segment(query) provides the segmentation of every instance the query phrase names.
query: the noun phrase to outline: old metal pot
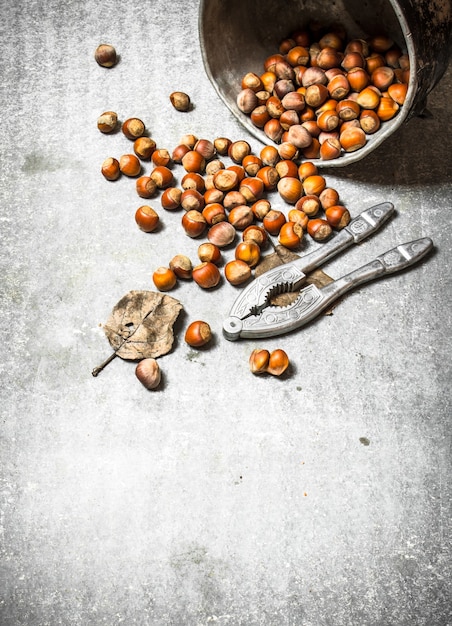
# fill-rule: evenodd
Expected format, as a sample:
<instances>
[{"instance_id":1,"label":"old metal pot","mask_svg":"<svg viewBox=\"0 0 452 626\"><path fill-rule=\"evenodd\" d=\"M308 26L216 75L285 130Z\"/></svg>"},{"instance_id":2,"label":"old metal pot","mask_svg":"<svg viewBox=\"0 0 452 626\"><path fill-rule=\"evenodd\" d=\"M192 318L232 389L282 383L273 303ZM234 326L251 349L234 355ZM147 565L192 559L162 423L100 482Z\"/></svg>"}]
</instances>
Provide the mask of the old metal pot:
<instances>
[{"instance_id":1,"label":"old metal pot","mask_svg":"<svg viewBox=\"0 0 452 626\"><path fill-rule=\"evenodd\" d=\"M315 0L285 0L281 2L274 0L200 0L199 31L201 50L206 71L219 96L250 133L265 144L272 143L265 134L251 123L250 118L240 111L236 103L242 77L248 72L262 73L263 59L277 51L280 41L296 29L305 27L313 20L324 25L341 24L345 29L349 38L359 37L363 38L377 34L388 34L409 56L411 72L407 98L399 112L392 120L385 122L377 133L369 135L366 145L356 152L347 153L333 161L314 160L318 166L341 167L365 157L410 118L421 113L425 107L427 95L438 82L446 70L451 51L451 0L377 0L373 2L358 0L335 0L331 2Z\"/></svg>"}]
</instances>

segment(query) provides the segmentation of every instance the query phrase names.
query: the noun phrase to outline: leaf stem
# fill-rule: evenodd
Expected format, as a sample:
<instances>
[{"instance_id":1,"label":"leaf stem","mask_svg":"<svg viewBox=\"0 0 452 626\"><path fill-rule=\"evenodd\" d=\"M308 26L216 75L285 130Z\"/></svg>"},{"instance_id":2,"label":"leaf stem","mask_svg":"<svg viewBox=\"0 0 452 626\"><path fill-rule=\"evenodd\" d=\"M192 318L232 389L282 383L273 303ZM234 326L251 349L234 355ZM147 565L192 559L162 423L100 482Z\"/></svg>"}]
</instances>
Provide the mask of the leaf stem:
<instances>
[{"instance_id":1,"label":"leaf stem","mask_svg":"<svg viewBox=\"0 0 452 626\"><path fill-rule=\"evenodd\" d=\"M114 352L102 363L98 366L93 369L92 374L95 378L117 355L117 354L118 353Z\"/></svg>"}]
</instances>

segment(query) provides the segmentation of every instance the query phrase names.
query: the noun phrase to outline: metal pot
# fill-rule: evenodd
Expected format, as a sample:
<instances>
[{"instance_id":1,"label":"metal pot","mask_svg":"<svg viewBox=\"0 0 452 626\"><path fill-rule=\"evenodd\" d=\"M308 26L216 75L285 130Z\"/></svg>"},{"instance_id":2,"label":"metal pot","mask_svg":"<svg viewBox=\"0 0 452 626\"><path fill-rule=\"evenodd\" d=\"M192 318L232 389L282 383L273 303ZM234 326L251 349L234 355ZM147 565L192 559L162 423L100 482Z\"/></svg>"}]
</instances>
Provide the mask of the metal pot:
<instances>
[{"instance_id":1,"label":"metal pot","mask_svg":"<svg viewBox=\"0 0 452 626\"><path fill-rule=\"evenodd\" d=\"M368 136L367 144L363 148L330 161L315 160L316 165L322 167L341 167L361 159L373 150L406 121L424 110L427 96L445 72L451 52L452 33L451 0L378 0L372 3L359 0L337 0L333 2L310 0L286 0L282 2L262 0L201 0L199 14L199 32L202 57L207 74L221 99L252 135L267 145L272 143L266 135L252 124L249 118L238 109L236 102L242 78L247 72L263 73L263 59L278 50L279 42L296 29L305 27L313 20L323 25L342 24L349 38L363 38L378 34L388 34L410 57L410 81L406 101L392 121L385 122L377 133Z\"/></svg>"}]
</instances>

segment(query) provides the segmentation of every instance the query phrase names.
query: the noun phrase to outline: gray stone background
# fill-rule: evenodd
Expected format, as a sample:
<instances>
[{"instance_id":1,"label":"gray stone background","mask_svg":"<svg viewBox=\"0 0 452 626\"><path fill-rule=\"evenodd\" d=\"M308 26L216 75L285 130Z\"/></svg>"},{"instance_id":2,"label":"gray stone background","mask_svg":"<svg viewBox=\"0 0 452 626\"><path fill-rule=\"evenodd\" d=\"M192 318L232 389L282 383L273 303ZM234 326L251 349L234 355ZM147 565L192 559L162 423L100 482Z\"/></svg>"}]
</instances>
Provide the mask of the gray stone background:
<instances>
[{"instance_id":1,"label":"gray stone background","mask_svg":"<svg viewBox=\"0 0 452 626\"><path fill-rule=\"evenodd\" d=\"M163 213L161 231L148 236L137 229L133 217L139 200L130 179L108 184L99 174L102 160L131 150L121 133L103 137L96 128L97 117L104 109L142 118L159 147L173 148L187 131L203 137L249 138L218 98L204 71L198 40L198 2L28 1L1 4L0 38L2 333L1 555L0 620L2 626L106 625L351 626L444 626L452 623L450 577L451 197L451 69L428 98L431 117L413 119L362 162L324 174L353 214L386 199L394 203L398 214L379 234L324 267L335 278L401 242L428 235L434 239L435 253L410 271L370 284L348 295L333 312L297 333L264 341L227 342L220 330L238 290L227 284L210 293L183 282L171 293L184 304L172 352L160 360L164 381L159 391L147 392L134 377L134 364L116 358L96 379L90 373L111 351L101 327L116 302L131 289L153 289L152 271L180 252L195 258L198 243L182 234L179 213ZM248 370L248 355L257 346L286 349L293 367L283 379L254 377ZM208 349L193 351L183 341L184 328L196 317L210 322L216 338ZM112 71L97 67L92 54L103 40L116 46L121 60ZM174 89L188 92L194 103L194 110L184 115L173 110L167 97Z\"/></svg>"}]
</instances>

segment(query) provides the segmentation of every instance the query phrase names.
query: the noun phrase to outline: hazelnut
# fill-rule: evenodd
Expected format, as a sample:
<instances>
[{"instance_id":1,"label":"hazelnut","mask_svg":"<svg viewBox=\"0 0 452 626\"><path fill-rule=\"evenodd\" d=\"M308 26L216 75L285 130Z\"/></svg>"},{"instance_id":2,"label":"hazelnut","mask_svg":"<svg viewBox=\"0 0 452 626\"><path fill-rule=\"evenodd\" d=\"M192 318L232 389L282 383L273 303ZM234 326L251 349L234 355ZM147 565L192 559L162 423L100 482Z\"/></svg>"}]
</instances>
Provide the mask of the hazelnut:
<instances>
[{"instance_id":1,"label":"hazelnut","mask_svg":"<svg viewBox=\"0 0 452 626\"><path fill-rule=\"evenodd\" d=\"M251 277L251 269L249 265L244 261L239 259L234 260L230 261L225 265L224 271L225 277L230 284L235 285L243 284L245 282Z\"/></svg>"},{"instance_id":2,"label":"hazelnut","mask_svg":"<svg viewBox=\"0 0 452 626\"><path fill-rule=\"evenodd\" d=\"M177 281L177 277L175 273L170 267L161 267L157 268L153 274L153 281L156 287L161 291L167 291L172 289L176 285Z\"/></svg>"},{"instance_id":3,"label":"hazelnut","mask_svg":"<svg viewBox=\"0 0 452 626\"><path fill-rule=\"evenodd\" d=\"M213 225L219 222L225 221L227 219L226 212L223 205L218 202L213 202L205 205L202 214L206 221L208 225Z\"/></svg>"},{"instance_id":4,"label":"hazelnut","mask_svg":"<svg viewBox=\"0 0 452 626\"><path fill-rule=\"evenodd\" d=\"M307 177L303 182L303 188L306 195L315 195L319 196L319 195L326 187L326 181L324 177L320 175L313 175Z\"/></svg>"},{"instance_id":5,"label":"hazelnut","mask_svg":"<svg viewBox=\"0 0 452 626\"><path fill-rule=\"evenodd\" d=\"M153 358L147 358L140 361L137 365L135 370L136 376L141 383L149 390L156 389L159 385L161 381L161 371L157 361Z\"/></svg>"},{"instance_id":6,"label":"hazelnut","mask_svg":"<svg viewBox=\"0 0 452 626\"><path fill-rule=\"evenodd\" d=\"M150 198L155 195L157 190L157 186L150 176L140 176L136 181L136 190L138 195L143 198Z\"/></svg>"},{"instance_id":7,"label":"hazelnut","mask_svg":"<svg viewBox=\"0 0 452 626\"><path fill-rule=\"evenodd\" d=\"M229 145L233 142L228 138L223 137L219 137L214 140L214 146L218 154L225 156L228 154Z\"/></svg>"},{"instance_id":8,"label":"hazelnut","mask_svg":"<svg viewBox=\"0 0 452 626\"><path fill-rule=\"evenodd\" d=\"M246 114L250 114L256 107L258 102L257 97L254 91L249 88L245 88L239 92L236 100L238 108L242 112Z\"/></svg>"},{"instance_id":9,"label":"hazelnut","mask_svg":"<svg viewBox=\"0 0 452 626\"><path fill-rule=\"evenodd\" d=\"M181 162L184 169L188 172L195 172L200 173L204 172L206 163L205 159L200 152L193 150L189 150L182 158Z\"/></svg>"},{"instance_id":10,"label":"hazelnut","mask_svg":"<svg viewBox=\"0 0 452 626\"><path fill-rule=\"evenodd\" d=\"M108 111L101 114L97 121L97 126L99 130L103 133L107 134L112 132L116 129L118 121L118 117L116 113L112 111Z\"/></svg>"},{"instance_id":11,"label":"hazelnut","mask_svg":"<svg viewBox=\"0 0 452 626\"><path fill-rule=\"evenodd\" d=\"M325 210L325 216L328 222L332 227L337 229L341 229L348 225L351 219L349 211L345 207L341 205L334 205Z\"/></svg>"},{"instance_id":12,"label":"hazelnut","mask_svg":"<svg viewBox=\"0 0 452 626\"><path fill-rule=\"evenodd\" d=\"M228 168L226 169L220 170L213 175L213 180L215 187L221 191L226 192L230 191L237 188L238 184L238 174L233 170Z\"/></svg>"},{"instance_id":13,"label":"hazelnut","mask_svg":"<svg viewBox=\"0 0 452 626\"><path fill-rule=\"evenodd\" d=\"M201 262L211 262L217 264L221 261L221 252L218 246L210 242L203 242L198 248L198 256Z\"/></svg>"},{"instance_id":14,"label":"hazelnut","mask_svg":"<svg viewBox=\"0 0 452 626\"><path fill-rule=\"evenodd\" d=\"M301 163L298 168L298 175L300 179L302 182L309 176L317 175L318 174L318 170L315 164L311 163L313 162L306 161Z\"/></svg>"},{"instance_id":15,"label":"hazelnut","mask_svg":"<svg viewBox=\"0 0 452 626\"><path fill-rule=\"evenodd\" d=\"M152 139L145 136L141 136L136 139L133 146L135 154L142 160L149 160L156 148L156 142Z\"/></svg>"},{"instance_id":16,"label":"hazelnut","mask_svg":"<svg viewBox=\"0 0 452 626\"><path fill-rule=\"evenodd\" d=\"M243 159L251 153L251 146L247 141L243 140L239 140L232 143L229 147L228 152L228 156L236 163L242 163Z\"/></svg>"},{"instance_id":17,"label":"hazelnut","mask_svg":"<svg viewBox=\"0 0 452 626\"><path fill-rule=\"evenodd\" d=\"M198 138L193 134L188 133L182 136L181 141L180 139L180 144L185 145L186 145L192 150L198 140Z\"/></svg>"},{"instance_id":18,"label":"hazelnut","mask_svg":"<svg viewBox=\"0 0 452 626\"><path fill-rule=\"evenodd\" d=\"M174 179L173 174L169 168L165 166L157 166L151 171L150 176L155 183L159 189L165 189L172 184Z\"/></svg>"},{"instance_id":19,"label":"hazelnut","mask_svg":"<svg viewBox=\"0 0 452 626\"><path fill-rule=\"evenodd\" d=\"M234 207L230 211L228 217L228 221L238 230L243 230L247 227L253 222L254 218L253 212L251 208L245 204Z\"/></svg>"},{"instance_id":20,"label":"hazelnut","mask_svg":"<svg viewBox=\"0 0 452 626\"><path fill-rule=\"evenodd\" d=\"M120 157L119 162L120 171L125 175L129 177L135 177L139 175L141 171L141 165L139 160L137 156L133 154L125 154Z\"/></svg>"},{"instance_id":21,"label":"hazelnut","mask_svg":"<svg viewBox=\"0 0 452 626\"><path fill-rule=\"evenodd\" d=\"M250 355L249 360L249 365L250 369L253 374L261 374L266 373L270 357L270 352L265 349L254 349Z\"/></svg>"},{"instance_id":22,"label":"hazelnut","mask_svg":"<svg viewBox=\"0 0 452 626\"><path fill-rule=\"evenodd\" d=\"M107 180L112 181L117 180L121 174L120 165L119 161L113 157L109 157L102 162L101 171L102 174Z\"/></svg>"},{"instance_id":23,"label":"hazelnut","mask_svg":"<svg viewBox=\"0 0 452 626\"><path fill-rule=\"evenodd\" d=\"M242 238L244 242L252 242L256 243L260 248L267 242L268 238L267 233L263 227L259 226L254 224L249 226L244 230L242 234Z\"/></svg>"},{"instance_id":24,"label":"hazelnut","mask_svg":"<svg viewBox=\"0 0 452 626\"><path fill-rule=\"evenodd\" d=\"M224 208L228 211L230 211L234 208L238 206L246 204L246 200L244 196L240 192L236 190L228 191L224 196L222 203Z\"/></svg>"},{"instance_id":25,"label":"hazelnut","mask_svg":"<svg viewBox=\"0 0 452 626\"><path fill-rule=\"evenodd\" d=\"M193 347L201 347L207 344L211 340L212 336L211 327L207 322L200 320L196 320L190 324L186 330L184 338L187 344Z\"/></svg>"},{"instance_id":26,"label":"hazelnut","mask_svg":"<svg viewBox=\"0 0 452 626\"><path fill-rule=\"evenodd\" d=\"M337 205L339 202L339 193L334 188L327 187L320 193L319 198L320 202L323 209L324 210L328 209L331 206Z\"/></svg>"},{"instance_id":27,"label":"hazelnut","mask_svg":"<svg viewBox=\"0 0 452 626\"><path fill-rule=\"evenodd\" d=\"M271 191L276 188L280 178L277 168L269 165L265 165L260 168L256 175L260 179L261 179L264 185L264 189L267 191Z\"/></svg>"},{"instance_id":28,"label":"hazelnut","mask_svg":"<svg viewBox=\"0 0 452 626\"><path fill-rule=\"evenodd\" d=\"M398 111L400 107L398 103L390 97L383 96L380 101L376 110L377 114L381 121L388 121L394 117Z\"/></svg>"},{"instance_id":29,"label":"hazelnut","mask_svg":"<svg viewBox=\"0 0 452 626\"><path fill-rule=\"evenodd\" d=\"M378 131L381 125L381 121L377 113L373 110L362 110L359 117L359 122L360 126L366 134L372 134L377 131Z\"/></svg>"},{"instance_id":30,"label":"hazelnut","mask_svg":"<svg viewBox=\"0 0 452 626\"><path fill-rule=\"evenodd\" d=\"M200 153L205 160L208 161L214 157L216 153L214 143L207 139L198 139L194 146L194 151Z\"/></svg>"},{"instance_id":31,"label":"hazelnut","mask_svg":"<svg viewBox=\"0 0 452 626\"><path fill-rule=\"evenodd\" d=\"M177 110L181 112L187 112L190 108L191 102L190 97L185 93L180 91L176 91L171 93L169 97L172 105Z\"/></svg>"},{"instance_id":32,"label":"hazelnut","mask_svg":"<svg viewBox=\"0 0 452 626\"><path fill-rule=\"evenodd\" d=\"M295 208L288 211L288 220L295 223L300 225L304 231L306 230L308 221L309 221L309 217L301 210Z\"/></svg>"},{"instance_id":33,"label":"hazelnut","mask_svg":"<svg viewBox=\"0 0 452 626\"><path fill-rule=\"evenodd\" d=\"M238 244L235 250L235 258L239 260L243 261L252 268L256 266L260 259L260 247L256 242L252 241L243 241Z\"/></svg>"},{"instance_id":34,"label":"hazelnut","mask_svg":"<svg viewBox=\"0 0 452 626\"><path fill-rule=\"evenodd\" d=\"M172 160L176 163L181 163L182 161L183 156L189 152L190 150L189 146L182 144L178 144L173 150L171 156Z\"/></svg>"},{"instance_id":35,"label":"hazelnut","mask_svg":"<svg viewBox=\"0 0 452 626\"><path fill-rule=\"evenodd\" d=\"M192 270L193 268L191 260L186 255L180 254L176 254L171 260L169 264L170 269L174 272L177 278L186 279L190 279L192 276Z\"/></svg>"},{"instance_id":36,"label":"hazelnut","mask_svg":"<svg viewBox=\"0 0 452 626\"><path fill-rule=\"evenodd\" d=\"M147 205L143 205L136 210L135 216L135 220L138 226L142 231L147 232L153 232L157 227L159 223L159 217L154 209Z\"/></svg>"},{"instance_id":37,"label":"hazelnut","mask_svg":"<svg viewBox=\"0 0 452 626\"><path fill-rule=\"evenodd\" d=\"M289 249L295 249L299 247L303 237L303 230L302 226L298 223L292 221L288 221L282 225L279 234L279 243L283 246Z\"/></svg>"},{"instance_id":38,"label":"hazelnut","mask_svg":"<svg viewBox=\"0 0 452 626\"><path fill-rule=\"evenodd\" d=\"M195 210L200 212L204 209L205 205L205 201L203 196L200 192L195 189L189 189L184 190L181 195L180 202L183 209L187 211Z\"/></svg>"},{"instance_id":39,"label":"hazelnut","mask_svg":"<svg viewBox=\"0 0 452 626\"><path fill-rule=\"evenodd\" d=\"M301 46L294 45L286 54L287 61L294 67L301 65L302 66L306 66L309 61L309 52L305 47Z\"/></svg>"},{"instance_id":40,"label":"hazelnut","mask_svg":"<svg viewBox=\"0 0 452 626\"><path fill-rule=\"evenodd\" d=\"M278 235L283 224L287 221L283 212L278 210L272 209L263 217L263 225L267 232L271 235Z\"/></svg>"},{"instance_id":41,"label":"hazelnut","mask_svg":"<svg viewBox=\"0 0 452 626\"><path fill-rule=\"evenodd\" d=\"M262 221L265 216L271 209L271 204L269 200L265 198L263 198L252 204L251 208L255 217Z\"/></svg>"},{"instance_id":42,"label":"hazelnut","mask_svg":"<svg viewBox=\"0 0 452 626\"><path fill-rule=\"evenodd\" d=\"M226 247L233 242L236 236L236 230L232 224L227 221L220 221L213 225L212 225L207 234L209 241L214 244L220 248Z\"/></svg>"},{"instance_id":43,"label":"hazelnut","mask_svg":"<svg viewBox=\"0 0 452 626\"><path fill-rule=\"evenodd\" d=\"M203 215L199 211L195 210L188 210L182 217L181 223L185 231L188 236L194 238L198 237L204 233L207 223Z\"/></svg>"},{"instance_id":44,"label":"hazelnut","mask_svg":"<svg viewBox=\"0 0 452 626\"><path fill-rule=\"evenodd\" d=\"M239 190L245 198L247 202L251 203L255 202L263 196L265 190L263 181L257 177L247 177L242 180L239 187Z\"/></svg>"},{"instance_id":45,"label":"hazelnut","mask_svg":"<svg viewBox=\"0 0 452 626\"><path fill-rule=\"evenodd\" d=\"M267 145L260 151L260 158L262 162L262 166L268 166L273 167L279 162L281 158L278 150L275 146Z\"/></svg>"},{"instance_id":46,"label":"hazelnut","mask_svg":"<svg viewBox=\"0 0 452 626\"><path fill-rule=\"evenodd\" d=\"M263 84L259 76L253 72L249 72L242 77L241 85L242 89L248 88L255 92L259 91L263 88Z\"/></svg>"},{"instance_id":47,"label":"hazelnut","mask_svg":"<svg viewBox=\"0 0 452 626\"><path fill-rule=\"evenodd\" d=\"M207 163L205 171L207 176L215 174L218 170L224 169L225 166L223 162L219 159L213 159Z\"/></svg>"},{"instance_id":48,"label":"hazelnut","mask_svg":"<svg viewBox=\"0 0 452 626\"><path fill-rule=\"evenodd\" d=\"M175 187L167 187L163 192L161 198L161 204L164 209L169 210L174 210L179 208L181 203L182 190Z\"/></svg>"},{"instance_id":49,"label":"hazelnut","mask_svg":"<svg viewBox=\"0 0 452 626\"><path fill-rule=\"evenodd\" d=\"M99 65L103 67L110 68L114 66L117 62L117 54L115 49L112 45L108 44L100 44L95 51L94 57L96 61Z\"/></svg>"},{"instance_id":50,"label":"hazelnut","mask_svg":"<svg viewBox=\"0 0 452 626\"><path fill-rule=\"evenodd\" d=\"M351 127L341 132L339 139L341 145L346 152L352 152L359 149L365 145L367 140L364 130L361 128L355 128Z\"/></svg>"},{"instance_id":51,"label":"hazelnut","mask_svg":"<svg viewBox=\"0 0 452 626\"><path fill-rule=\"evenodd\" d=\"M265 134L268 138L276 143L280 142L284 133L284 129L278 119L270 119L265 125L263 130Z\"/></svg>"},{"instance_id":52,"label":"hazelnut","mask_svg":"<svg viewBox=\"0 0 452 626\"><path fill-rule=\"evenodd\" d=\"M258 156L250 154L250 155L245 156L242 162L242 166L243 166L245 170L247 175L252 176L256 176L258 171L262 166L262 160Z\"/></svg>"},{"instance_id":53,"label":"hazelnut","mask_svg":"<svg viewBox=\"0 0 452 626\"><path fill-rule=\"evenodd\" d=\"M314 240L319 241L324 241L330 237L332 233L332 228L327 220L319 218L313 218L315 219L310 219L307 225L307 232Z\"/></svg>"},{"instance_id":54,"label":"hazelnut","mask_svg":"<svg viewBox=\"0 0 452 626\"><path fill-rule=\"evenodd\" d=\"M286 202L290 204L295 204L299 200L303 193L303 186L299 178L291 177L285 177L280 179L277 186L278 191L282 199Z\"/></svg>"},{"instance_id":55,"label":"hazelnut","mask_svg":"<svg viewBox=\"0 0 452 626\"><path fill-rule=\"evenodd\" d=\"M266 371L270 374L276 376L280 376L286 371L290 364L288 356L284 350L280 349L276 349L270 353L270 355Z\"/></svg>"},{"instance_id":56,"label":"hazelnut","mask_svg":"<svg viewBox=\"0 0 452 626\"><path fill-rule=\"evenodd\" d=\"M214 263L210 262L203 262L200 264L193 268L192 275L195 282L202 288L207 289L215 287L219 284L221 276L218 267Z\"/></svg>"},{"instance_id":57,"label":"hazelnut","mask_svg":"<svg viewBox=\"0 0 452 626\"><path fill-rule=\"evenodd\" d=\"M309 146L312 142L312 137L306 128L301 125L294 125L290 126L287 132L288 136L288 141L296 147L300 149L303 149Z\"/></svg>"},{"instance_id":58,"label":"hazelnut","mask_svg":"<svg viewBox=\"0 0 452 626\"><path fill-rule=\"evenodd\" d=\"M170 167L172 164L172 158L168 150L164 148L160 148L162 149L157 149L152 152L151 159L152 163L156 166L165 166Z\"/></svg>"},{"instance_id":59,"label":"hazelnut","mask_svg":"<svg viewBox=\"0 0 452 626\"><path fill-rule=\"evenodd\" d=\"M190 189L194 189L203 194L205 190L205 181L202 175L196 172L188 172L181 178L181 185L184 190Z\"/></svg>"},{"instance_id":60,"label":"hazelnut","mask_svg":"<svg viewBox=\"0 0 452 626\"><path fill-rule=\"evenodd\" d=\"M145 130L145 126L141 119L137 118L129 118L123 122L121 129L124 135L129 139L134 141L138 138L144 135Z\"/></svg>"},{"instance_id":61,"label":"hazelnut","mask_svg":"<svg viewBox=\"0 0 452 626\"><path fill-rule=\"evenodd\" d=\"M320 199L317 195L313 194L310 194L302 196L295 205L295 209L301 211L309 217L314 217L319 212L321 205Z\"/></svg>"}]
</instances>

